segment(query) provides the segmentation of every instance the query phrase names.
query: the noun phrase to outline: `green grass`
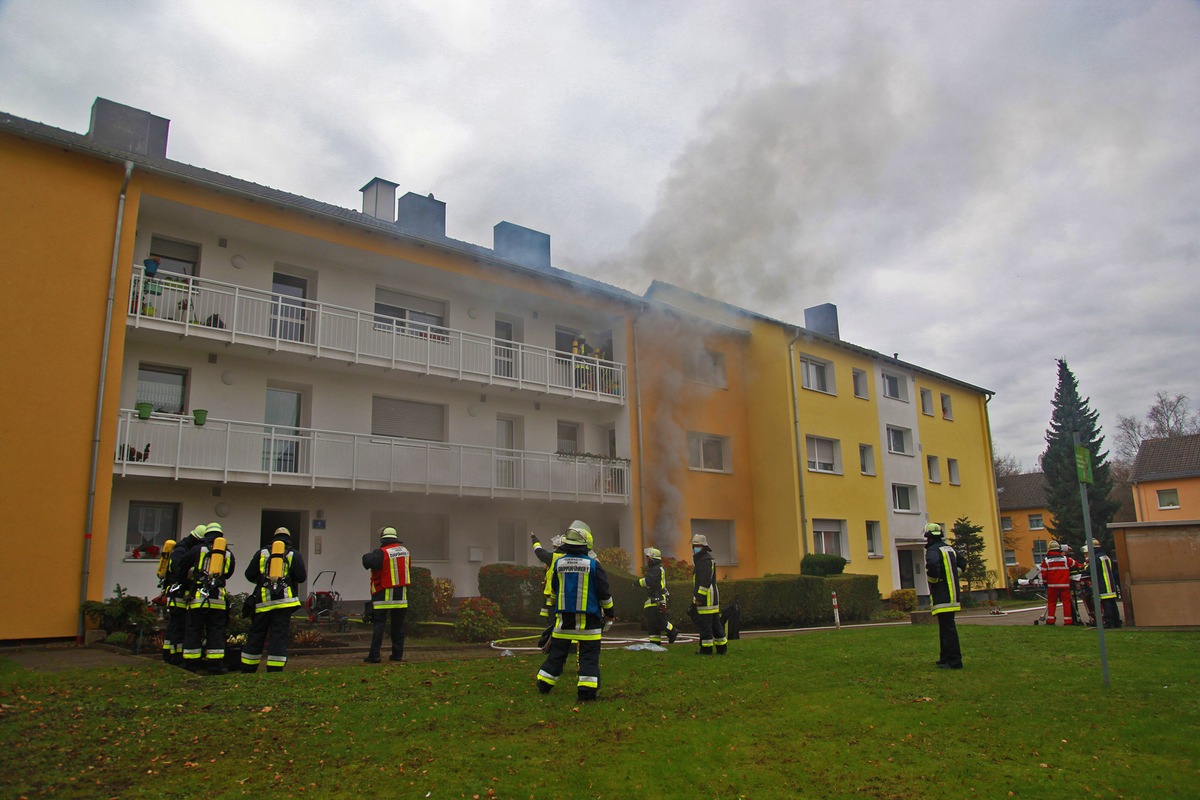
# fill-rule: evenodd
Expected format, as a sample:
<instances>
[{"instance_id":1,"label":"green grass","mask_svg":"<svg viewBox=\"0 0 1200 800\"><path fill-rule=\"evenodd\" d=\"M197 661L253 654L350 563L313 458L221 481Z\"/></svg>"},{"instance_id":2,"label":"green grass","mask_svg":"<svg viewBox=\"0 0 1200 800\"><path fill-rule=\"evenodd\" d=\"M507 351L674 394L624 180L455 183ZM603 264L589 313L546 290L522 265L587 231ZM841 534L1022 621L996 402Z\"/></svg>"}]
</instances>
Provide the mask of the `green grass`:
<instances>
[{"instance_id":1,"label":"green grass","mask_svg":"<svg viewBox=\"0 0 1200 800\"><path fill-rule=\"evenodd\" d=\"M1194 632L1108 631L1111 688L1103 688L1094 631L1062 628L959 626L967 669L936 671L936 627L896 626L733 641L728 657L696 658L692 646L677 645L667 653L605 650L600 702L576 705L573 661L553 694L540 697L532 683L541 655L367 668L306 669L300 657L279 675L197 677L149 660L139 667L43 674L20 671L0 660L0 785L6 797L104 798L375 797L630 798L647 797L724 798L1195 798L1200 734L1200 642Z\"/></svg>"}]
</instances>

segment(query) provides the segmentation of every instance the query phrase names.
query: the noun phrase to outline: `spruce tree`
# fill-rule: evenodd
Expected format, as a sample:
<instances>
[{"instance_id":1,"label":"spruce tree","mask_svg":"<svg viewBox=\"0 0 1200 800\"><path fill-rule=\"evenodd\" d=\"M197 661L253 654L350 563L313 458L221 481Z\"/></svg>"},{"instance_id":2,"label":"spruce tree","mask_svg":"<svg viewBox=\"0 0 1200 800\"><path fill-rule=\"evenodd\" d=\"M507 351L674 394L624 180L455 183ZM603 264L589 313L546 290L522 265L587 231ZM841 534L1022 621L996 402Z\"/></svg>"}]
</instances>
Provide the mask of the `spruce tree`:
<instances>
[{"instance_id":1,"label":"spruce tree","mask_svg":"<svg viewBox=\"0 0 1200 800\"><path fill-rule=\"evenodd\" d=\"M1064 359L1058 359L1058 384L1055 391L1051 421L1045 437L1047 448L1042 456L1042 469L1046 479L1048 508L1051 517L1046 528L1061 543L1066 543L1076 548L1085 548L1085 533L1074 449L1073 433L1079 433L1080 444L1090 450L1094 482L1086 488L1093 536L1110 549L1112 537L1107 527L1120 505L1111 499L1112 485L1108 453L1101 451L1104 439L1097 424L1099 413L1090 409L1090 400L1080 398L1076 379Z\"/></svg>"},{"instance_id":2,"label":"spruce tree","mask_svg":"<svg viewBox=\"0 0 1200 800\"><path fill-rule=\"evenodd\" d=\"M956 552L961 580L966 584L968 589L972 586L986 583L987 567L985 552L986 545L982 534L983 526L973 525L968 517L961 517L955 521L952 531L953 537L952 544ZM967 592L963 592L964 598Z\"/></svg>"}]
</instances>

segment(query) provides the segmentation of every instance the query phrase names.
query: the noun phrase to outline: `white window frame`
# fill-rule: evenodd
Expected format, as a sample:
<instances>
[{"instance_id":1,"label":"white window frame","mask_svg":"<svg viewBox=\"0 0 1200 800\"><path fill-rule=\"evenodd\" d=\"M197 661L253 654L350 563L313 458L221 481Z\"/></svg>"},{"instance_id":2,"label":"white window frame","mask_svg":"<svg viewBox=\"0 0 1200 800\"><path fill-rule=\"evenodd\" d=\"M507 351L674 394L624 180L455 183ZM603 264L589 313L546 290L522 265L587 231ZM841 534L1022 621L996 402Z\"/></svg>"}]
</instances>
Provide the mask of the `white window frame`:
<instances>
[{"instance_id":1,"label":"white window frame","mask_svg":"<svg viewBox=\"0 0 1200 800\"><path fill-rule=\"evenodd\" d=\"M954 418L953 414L952 399L951 395L945 393L941 393L940 398L942 414L943 419L952 421Z\"/></svg>"},{"instance_id":2,"label":"white window frame","mask_svg":"<svg viewBox=\"0 0 1200 800\"><path fill-rule=\"evenodd\" d=\"M393 332L398 335L414 336L443 342L448 341L445 325L448 312L448 304L444 301L423 297L384 287L376 286L374 313L376 317L375 330Z\"/></svg>"},{"instance_id":3,"label":"white window frame","mask_svg":"<svg viewBox=\"0 0 1200 800\"><path fill-rule=\"evenodd\" d=\"M556 424L556 453L563 454L584 453L583 444L583 425L577 422L559 419ZM569 437L563 435L568 432L574 435Z\"/></svg>"},{"instance_id":4,"label":"white window frame","mask_svg":"<svg viewBox=\"0 0 1200 800\"><path fill-rule=\"evenodd\" d=\"M1009 531L1013 530L1013 521L1011 516L1001 516L1001 529L1004 531Z\"/></svg>"},{"instance_id":5,"label":"white window frame","mask_svg":"<svg viewBox=\"0 0 1200 800\"><path fill-rule=\"evenodd\" d=\"M859 448L860 470L862 475L872 476L876 476L874 446L870 444L860 444Z\"/></svg>"},{"instance_id":6,"label":"white window frame","mask_svg":"<svg viewBox=\"0 0 1200 800\"><path fill-rule=\"evenodd\" d=\"M921 410L924 415L933 416L934 412L932 393L930 389L922 387L919 391L920 395L920 400Z\"/></svg>"},{"instance_id":7,"label":"white window frame","mask_svg":"<svg viewBox=\"0 0 1200 800\"><path fill-rule=\"evenodd\" d=\"M1030 530L1045 530L1044 515L1040 514L1027 514L1028 528Z\"/></svg>"},{"instance_id":8,"label":"white window frame","mask_svg":"<svg viewBox=\"0 0 1200 800\"><path fill-rule=\"evenodd\" d=\"M846 540L846 527L845 520L829 519L813 519L812 525L813 531L813 552L837 555L849 561L849 550ZM832 542L834 549L828 549Z\"/></svg>"},{"instance_id":9,"label":"white window frame","mask_svg":"<svg viewBox=\"0 0 1200 800\"><path fill-rule=\"evenodd\" d=\"M737 545L735 525L734 520L692 518L689 523L692 535L700 534L706 536L716 564L723 566L734 566L738 564Z\"/></svg>"},{"instance_id":10,"label":"white window frame","mask_svg":"<svg viewBox=\"0 0 1200 800\"><path fill-rule=\"evenodd\" d=\"M726 358L724 352L703 349L687 360L685 366L686 377L691 381L720 388L727 388Z\"/></svg>"},{"instance_id":11,"label":"white window frame","mask_svg":"<svg viewBox=\"0 0 1200 800\"><path fill-rule=\"evenodd\" d=\"M948 480L950 485L957 486L961 484L961 480L958 459L952 458L947 458L946 463Z\"/></svg>"},{"instance_id":12,"label":"white window frame","mask_svg":"<svg viewBox=\"0 0 1200 800\"><path fill-rule=\"evenodd\" d=\"M836 394L833 365L830 361L806 355L800 358L802 383L803 388L814 391L831 395Z\"/></svg>"},{"instance_id":13,"label":"white window frame","mask_svg":"<svg viewBox=\"0 0 1200 800\"><path fill-rule=\"evenodd\" d=\"M842 474L840 441L823 437L808 435L806 439L806 448L809 471L836 474Z\"/></svg>"},{"instance_id":14,"label":"white window frame","mask_svg":"<svg viewBox=\"0 0 1200 800\"><path fill-rule=\"evenodd\" d=\"M154 406L154 411L158 413L177 414L183 414L188 407L190 376L189 370L181 368L145 363L138 363L138 375L135 393L135 403L148 402ZM160 404L161 397L151 397L148 393L149 387L156 383L175 388L173 383L151 381L147 380L143 381L142 373L169 376L180 379L179 390L178 406Z\"/></svg>"},{"instance_id":15,"label":"white window frame","mask_svg":"<svg viewBox=\"0 0 1200 800\"><path fill-rule=\"evenodd\" d=\"M135 550L139 551L148 544L159 548L159 554L162 546L168 539L179 540L179 527L181 516L181 504L167 502L131 500L128 507L127 526L125 546L125 560L132 560L152 559L157 563L157 555L149 555L135 559L132 554ZM153 526L143 528L143 524L151 521Z\"/></svg>"},{"instance_id":16,"label":"white window frame","mask_svg":"<svg viewBox=\"0 0 1200 800\"><path fill-rule=\"evenodd\" d=\"M1180 508L1179 494L1177 488L1155 490L1159 510L1171 510ZM1173 502L1169 499L1173 496Z\"/></svg>"},{"instance_id":17,"label":"white window frame","mask_svg":"<svg viewBox=\"0 0 1200 800\"><path fill-rule=\"evenodd\" d=\"M882 527L880 521L869 520L865 523L867 543L868 558L884 558L882 540Z\"/></svg>"},{"instance_id":18,"label":"white window frame","mask_svg":"<svg viewBox=\"0 0 1200 800\"><path fill-rule=\"evenodd\" d=\"M888 452L890 453L911 456L915 455L913 448L913 437L911 429L904 428L899 426L887 425L886 428ZM895 447L898 439L901 448Z\"/></svg>"},{"instance_id":19,"label":"white window frame","mask_svg":"<svg viewBox=\"0 0 1200 800\"><path fill-rule=\"evenodd\" d=\"M863 399L869 399L869 383L867 373L863 370L855 368L852 371L853 392L855 397Z\"/></svg>"},{"instance_id":20,"label":"white window frame","mask_svg":"<svg viewBox=\"0 0 1200 800\"><path fill-rule=\"evenodd\" d=\"M893 483L891 487L892 501L892 508L895 513L919 513L917 487L909 484ZM902 495L906 500L909 507L903 507L900 502Z\"/></svg>"},{"instance_id":21,"label":"white window frame","mask_svg":"<svg viewBox=\"0 0 1200 800\"><path fill-rule=\"evenodd\" d=\"M730 444L729 438L700 432L688 432L687 437L688 453L687 453L689 469L696 471L713 472L728 474L732 472ZM712 466L712 457L717 454L720 462L717 466Z\"/></svg>"},{"instance_id":22,"label":"white window frame","mask_svg":"<svg viewBox=\"0 0 1200 800\"><path fill-rule=\"evenodd\" d=\"M1044 539L1034 539L1032 545L1033 565L1036 566L1041 564L1048 552L1048 541Z\"/></svg>"},{"instance_id":23,"label":"white window frame","mask_svg":"<svg viewBox=\"0 0 1200 800\"><path fill-rule=\"evenodd\" d=\"M926 455L928 479L930 483L939 484L941 483L940 463L939 458L935 455Z\"/></svg>"},{"instance_id":24,"label":"white window frame","mask_svg":"<svg viewBox=\"0 0 1200 800\"><path fill-rule=\"evenodd\" d=\"M903 402L908 402L908 381L906 376L900 374L882 371L881 376L882 389L881 393L886 397ZM894 384L895 392L894 394L889 391L890 384Z\"/></svg>"},{"instance_id":25,"label":"white window frame","mask_svg":"<svg viewBox=\"0 0 1200 800\"><path fill-rule=\"evenodd\" d=\"M1009 549L1004 549L1004 565L1007 567L1012 567L1018 564L1015 550Z\"/></svg>"},{"instance_id":26,"label":"white window frame","mask_svg":"<svg viewBox=\"0 0 1200 800\"><path fill-rule=\"evenodd\" d=\"M193 277L197 275L201 252L200 245L175 240L157 235L152 235L150 245L149 256L159 260L158 271Z\"/></svg>"}]
</instances>

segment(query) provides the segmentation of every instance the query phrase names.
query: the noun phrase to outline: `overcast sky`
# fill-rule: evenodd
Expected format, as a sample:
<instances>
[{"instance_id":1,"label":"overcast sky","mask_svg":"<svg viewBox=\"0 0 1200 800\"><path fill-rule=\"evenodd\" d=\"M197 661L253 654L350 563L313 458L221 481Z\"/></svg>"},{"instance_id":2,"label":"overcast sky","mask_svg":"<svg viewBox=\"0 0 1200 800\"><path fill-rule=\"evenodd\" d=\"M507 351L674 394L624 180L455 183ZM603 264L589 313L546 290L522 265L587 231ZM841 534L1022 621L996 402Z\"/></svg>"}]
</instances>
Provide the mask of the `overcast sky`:
<instances>
[{"instance_id":1,"label":"overcast sky","mask_svg":"<svg viewBox=\"0 0 1200 800\"><path fill-rule=\"evenodd\" d=\"M1035 469L1050 416L1058 357L1066 357L1113 447L1117 414L1144 416L1158 391L1187 394L1200 409L1200 9L1196 2L864 2L641 0L506 2L426 0L288 2L0 0L0 110L82 134L97 95L171 119L168 157L334 204L361 209L360 187L375 175L447 202L448 236L491 247L493 226L502 219L549 233L554 265L641 293L656 278L783 320L802 324L804 308L829 301L838 305L842 338L996 392L989 408L997 451Z\"/></svg>"}]
</instances>

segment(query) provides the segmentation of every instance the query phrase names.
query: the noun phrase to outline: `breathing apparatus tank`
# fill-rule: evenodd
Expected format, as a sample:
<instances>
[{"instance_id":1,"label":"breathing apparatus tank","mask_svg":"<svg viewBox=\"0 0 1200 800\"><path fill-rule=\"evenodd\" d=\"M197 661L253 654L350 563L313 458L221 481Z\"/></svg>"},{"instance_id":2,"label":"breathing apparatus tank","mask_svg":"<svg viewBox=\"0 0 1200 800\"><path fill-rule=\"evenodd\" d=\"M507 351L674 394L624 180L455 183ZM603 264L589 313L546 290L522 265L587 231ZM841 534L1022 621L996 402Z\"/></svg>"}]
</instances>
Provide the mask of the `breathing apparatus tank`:
<instances>
[{"instance_id":1,"label":"breathing apparatus tank","mask_svg":"<svg viewBox=\"0 0 1200 800\"><path fill-rule=\"evenodd\" d=\"M277 540L272 542L270 550L270 555L268 563L268 578L274 581L280 580L283 576L284 560L284 556L286 552L286 545L283 541Z\"/></svg>"},{"instance_id":2,"label":"breathing apparatus tank","mask_svg":"<svg viewBox=\"0 0 1200 800\"><path fill-rule=\"evenodd\" d=\"M161 551L159 564L157 570L157 578L161 581L166 577L169 565L169 557L176 544L175 540L168 539L163 545Z\"/></svg>"},{"instance_id":3,"label":"breathing apparatus tank","mask_svg":"<svg viewBox=\"0 0 1200 800\"><path fill-rule=\"evenodd\" d=\"M217 537L213 543L213 548L208 563L208 573L213 576L221 576L224 571L225 559L227 551L227 543L225 537Z\"/></svg>"}]
</instances>

